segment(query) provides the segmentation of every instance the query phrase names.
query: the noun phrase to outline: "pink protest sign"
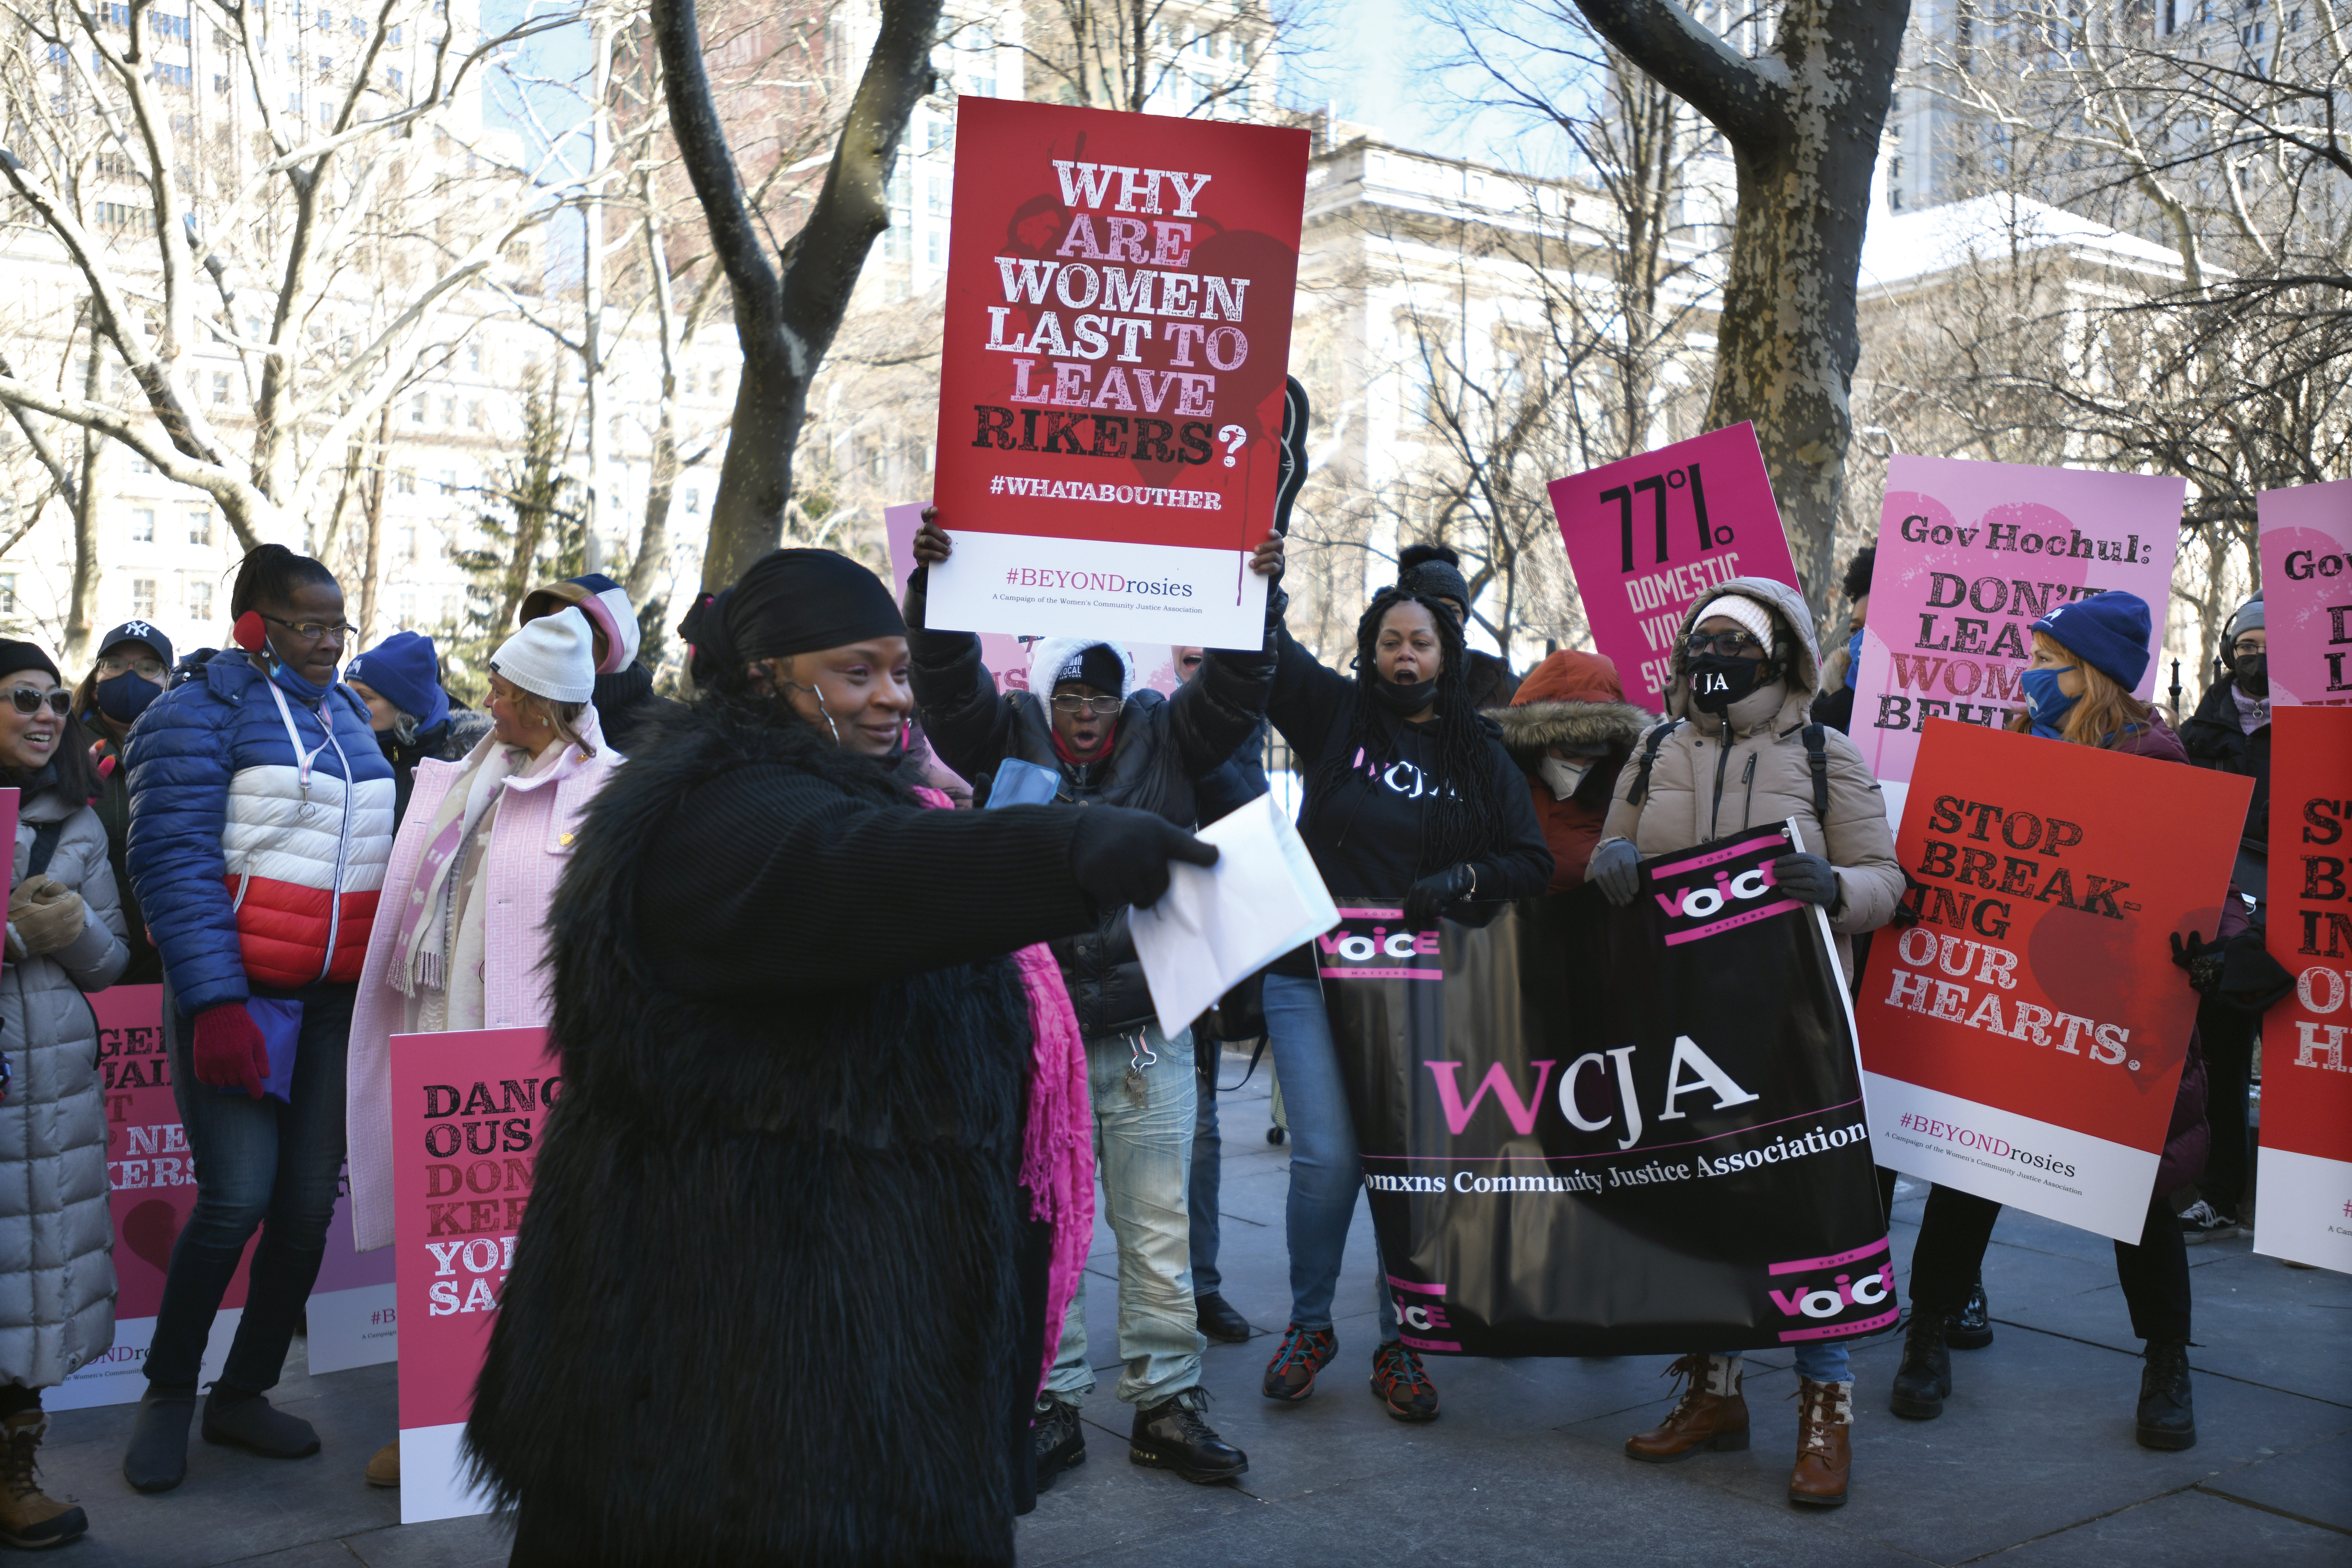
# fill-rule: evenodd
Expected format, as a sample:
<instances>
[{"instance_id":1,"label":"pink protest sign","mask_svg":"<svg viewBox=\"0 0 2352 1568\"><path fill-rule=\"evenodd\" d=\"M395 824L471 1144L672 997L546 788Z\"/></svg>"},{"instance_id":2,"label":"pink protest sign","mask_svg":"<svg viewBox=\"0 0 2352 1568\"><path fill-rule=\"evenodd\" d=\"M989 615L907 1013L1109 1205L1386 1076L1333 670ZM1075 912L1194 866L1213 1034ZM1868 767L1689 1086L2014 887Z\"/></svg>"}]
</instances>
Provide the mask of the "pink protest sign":
<instances>
[{"instance_id":1,"label":"pink protest sign","mask_svg":"<svg viewBox=\"0 0 2352 1568\"><path fill-rule=\"evenodd\" d=\"M1751 424L1746 422L1552 482L1548 488L1597 650L1615 661L1631 701L1655 711L1662 709L1670 675L1674 639L1688 606L1729 578L1751 575L1801 587Z\"/></svg>"},{"instance_id":2,"label":"pink protest sign","mask_svg":"<svg viewBox=\"0 0 2352 1568\"><path fill-rule=\"evenodd\" d=\"M461 1434L531 1187L544 1112L560 1095L559 1068L542 1027L394 1036L390 1041L394 1146L403 1524L488 1512L490 1504L468 1482L459 1454Z\"/></svg>"},{"instance_id":3,"label":"pink protest sign","mask_svg":"<svg viewBox=\"0 0 2352 1568\"><path fill-rule=\"evenodd\" d=\"M1908 784L1927 719L1940 717L1997 728L2023 705L2018 679L2032 658L2030 624L2060 605L2105 591L2126 590L2147 601L2158 636L2168 599L2186 480L2176 478L1897 455L1890 459L1862 653L1853 679L1855 694L1851 737L1883 785ZM2157 674L2153 657L2135 690L2143 700L2151 695ZM1899 811L1903 790L1889 788L1890 811Z\"/></svg>"},{"instance_id":4,"label":"pink protest sign","mask_svg":"<svg viewBox=\"0 0 2352 1568\"><path fill-rule=\"evenodd\" d=\"M2352 653L2352 479L2259 493L2258 509L2270 694L2273 705L2341 705L2352 701L2352 672L2346 656Z\"/></svg>"}]
</instances>

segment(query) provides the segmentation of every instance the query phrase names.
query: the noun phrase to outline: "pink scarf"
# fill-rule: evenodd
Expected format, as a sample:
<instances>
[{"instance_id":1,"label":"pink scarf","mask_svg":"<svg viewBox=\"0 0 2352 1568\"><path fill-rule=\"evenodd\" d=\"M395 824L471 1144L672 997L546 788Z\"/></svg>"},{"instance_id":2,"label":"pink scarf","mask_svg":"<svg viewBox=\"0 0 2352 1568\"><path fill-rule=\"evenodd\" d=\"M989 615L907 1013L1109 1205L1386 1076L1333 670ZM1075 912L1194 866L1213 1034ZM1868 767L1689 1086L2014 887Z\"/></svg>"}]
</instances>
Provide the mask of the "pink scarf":
<instances>
[{"instance_id":1,"label":"pink scarf","mask_svg":"<svg viewBox=\"0 0 2352 1568\"><path fill-rule=\"evenodd\" d=\"M1019 1180L1030 1194L1029 1219L1049 1221L1052 1233L1043 1357L1038 1393L1055 1363L1066 1312L1076 1291L1093 1235L1094 1189L1092 1121L1086 1047L1058 966L1046 945L1037 942L1013 953L1024 986L1033 1037L1033 1061L1027 1093ZM913 791L928 808L954 809L950 798L940 790L919 786Z\"/></svg>"}]
</instances>

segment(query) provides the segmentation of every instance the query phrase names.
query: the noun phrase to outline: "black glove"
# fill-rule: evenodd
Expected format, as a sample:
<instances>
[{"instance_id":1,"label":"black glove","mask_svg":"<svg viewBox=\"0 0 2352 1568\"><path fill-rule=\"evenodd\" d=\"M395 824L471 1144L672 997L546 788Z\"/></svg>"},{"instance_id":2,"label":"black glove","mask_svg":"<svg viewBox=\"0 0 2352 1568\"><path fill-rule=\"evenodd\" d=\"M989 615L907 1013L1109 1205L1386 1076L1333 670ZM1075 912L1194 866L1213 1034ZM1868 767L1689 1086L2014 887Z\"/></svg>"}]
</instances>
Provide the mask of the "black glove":
<instances>
[{"instance_id":1,"label":"black glove","mask_svg":"<svg viewBox=\"0 0 2352 1568\"><path fill-rule=\"evenodd\" d=\"M1598 886L1612 905L1622 908L1633 902L1640 889L1640 855L1632 841L1621 838L1601 845L1591 857L1586 870L1586 880Z\"/></svg>"},{"instance_id":2,"label":"black glove","mask_svg":"<svg viewBox=\"0 0 2352 1568\"><path fill-rule=\"evenodd\" d=\"M1149 811L1103 805L1084 807L1071 841L1071 871L1081 893L1100 911L1123 906L1149 908L1166 891L1171 882L1170 861L1178 860L1204 868L1218 860L1218 849Z\"/></svg>"},{"instance_id":3,"label":"black glove","mask_svg":"<svg viewBox=\"0 0 2352 1568\"><path fill-rule=\"evenodd\" d=\"M2223 958L2219 996L2225 1004L2247 1012L2261 1013L2295 989L2295 977L2268 952L2263 930L2253 927L2230 939L2221 948Z\"/></svg>"},{"instance_id":4,"label":"black glove","mask_svg":"<svg viewBox=\"0 0 2352 1568\"><path fill-rule=\"evenodd\" d=\"M1432 927L1443 914L1446 905L1467 895L1475 885L1475 873L1468 863L1460 863L1418 880L1410 889L1403 901L1403 918L1408 926L1418 931Z\"/></svg>"},{"instance_id":5,"label":"black glove","mask_svg":"<svg viewBox=\"0 0 2352 1568\"><path fill-rule=\"evenodd\" d=\"M1775 884L1793 898L1833 910L1841 900L1839 882L1832 864L1821 856L1798 852L1780 856L1770 864Z\"/></svg>"},{"instance_id":6,"label":"black glove","mask_svg":"<svg viewBox=\"0 0 2352 1568\"><path fill-rule=\"evenodd\" d=\"M2208 944L2200 933L2192 931L2185 945L2178 931L2169 935L2173 963L2187 972L2193 988L2203 995L2219 999L2225 959L2225 945L2218 943Z\"/></svg>"}]
</instances>

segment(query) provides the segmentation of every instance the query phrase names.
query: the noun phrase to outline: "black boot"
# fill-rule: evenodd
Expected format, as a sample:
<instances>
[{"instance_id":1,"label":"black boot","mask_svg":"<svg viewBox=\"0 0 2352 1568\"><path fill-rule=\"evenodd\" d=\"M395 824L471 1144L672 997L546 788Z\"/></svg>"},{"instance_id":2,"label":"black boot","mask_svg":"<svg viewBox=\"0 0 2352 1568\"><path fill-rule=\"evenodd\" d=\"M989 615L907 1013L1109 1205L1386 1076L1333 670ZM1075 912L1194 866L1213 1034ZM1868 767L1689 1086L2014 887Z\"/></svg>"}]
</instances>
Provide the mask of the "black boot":
<instances>
[{"instance_id":1,"label":"black boot","mask_svg":"<svg viewBox=\"0 0 2352 1568\"><path fill-rule=\"evenodd\" d=\"M1042 1495L1059 1475L1086 1462L1086 1448L1083 1429L1076 1406L1048 1394L1037 1401L1033 1424L1033 1442L1035 1458L1035 1489Z\"/></svg>"},{"instance_id":2,"label":"black boot","mask_svg":"<svg viewBox=\"0 0 2352 1568\"><path fill-rule=\"evenodd\" d=\"M1251 1338L1254 1331L1244 1316L1218 1293L1212 1292L1196 1299L1196 1321L1200 1331L1209 1339L1230 1343L1244 1342Z\"/></svg>"},{"instance_id":3,"label":"black boot","mask_svg":"<svg viewBox=\"0 0 2352 1568\"><path fill-rule=\"evenodd\" d=\"M1186 1479L1202 1485L1230 1480L1246 1472L1248 1466L1244 1452L1224 1442L1200 1415L1207 1394L1198 1387L1183 1390L1157 1405L1137 1409L1130 1439L1130 1460L1137 1465L1171 1469Z\"/></svg>"},{"instance_id":4,"label":"black boot","mask_svg":"<svg viewBox=\"0 0 2352 1568\"><path fill-rule=\"evenodd\" d=\"M2137 1439L2141 1446L2156 1449L2180 1450L2195 1447L2197 1438L2186 1341L2151 1340L2146 1343L2144 1369L2137 1416Z\"/></svg>"},{"instance_id":5,"label":"black boot","mask_svg":"<svg viewBox=\"0 0 2352 1568\"><path fill-rule=\"evenodd\" d=\"M1944 1336L1946 1346L1955 1350L1970 1350L1988 1347L1995 1336L1990 1320L1988 1300L1980 1279L1971 1286L1964 1304L1958 1310L1944 1315Z\"/></svg>"},{"instance_id":6,"label":"black boot","mask_svg":"<svg viewBox=\"0 0 2352 1568\"><path fill-rule=\"evenodd\" d=\"M124 1479L136 1490L144 1493L167 1491L181 1484L185 1473L189 1428L195 1408L196 1385L163 1385L151 1383L140 1404L123 1460Z\"/></svg>"},{"instance_id":7,"label":"black boot","mask_svg":"<svg viewBox=\"0 0 2352 1568\"><path fill-rule=\"evenodd\" d=\"M314 1427L306 1420L275 1410L260 1394L236 1391L216 1383L206 1397L200 1432L205 1443L240 1447L267 1458L293 1459L319 1453L320 1445Z\"/></svg>"},{"instance_id":8,"label":"black boot","mask_svg":"<svg viewBox=\"0 0 2352 1568\"><path fill-rule=\"evenodd\" d=\"M1943 1404L1951 1393L1950 1358L1945 1339L1943 1312L1916 1304L1907 1328L1902 1362L1894 1381L1889 1406L1895 1415L1914 1419L1932 1419L1941 1415Z\"/></svg>"}]
</instances>

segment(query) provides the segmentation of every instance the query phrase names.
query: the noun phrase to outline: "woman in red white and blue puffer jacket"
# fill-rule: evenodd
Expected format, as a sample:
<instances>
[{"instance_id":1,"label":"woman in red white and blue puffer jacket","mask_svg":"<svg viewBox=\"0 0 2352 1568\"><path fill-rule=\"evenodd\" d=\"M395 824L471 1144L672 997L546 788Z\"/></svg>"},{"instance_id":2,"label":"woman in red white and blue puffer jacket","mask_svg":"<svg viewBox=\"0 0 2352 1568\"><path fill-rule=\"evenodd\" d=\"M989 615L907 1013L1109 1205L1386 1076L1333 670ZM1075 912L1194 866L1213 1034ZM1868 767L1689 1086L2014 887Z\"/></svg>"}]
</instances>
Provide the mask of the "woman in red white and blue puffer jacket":
<instances>
[{"instance_id":1,"label":"woman in red white and blue puffer jacket","mask_svg":"<svg viewBox=\"0 0 2352 1568\"><path fill-rule=\"evenodd\" d=\"M125 1478L139 1491L166 1491L181 1482L205 1338L247 1242L260 1227L242 1320L204 1411L203 1436L276 1458L299 1458L320 1447L310 1424L270 1407L261 1394L275 1384L321 1261L344 1153L345 1058L352 1009L394 837L394 782L362 700L335 678L347 637L341 590L322 563L267 544L244 558L231 595L237 647L214 656L148 706L128 736L129 870L166 973L164 1021L174 1092L196 1168L197 1205L175 1246L144 1369L149 1382L124 1460Z\"/></svg>"}]
</instances>

